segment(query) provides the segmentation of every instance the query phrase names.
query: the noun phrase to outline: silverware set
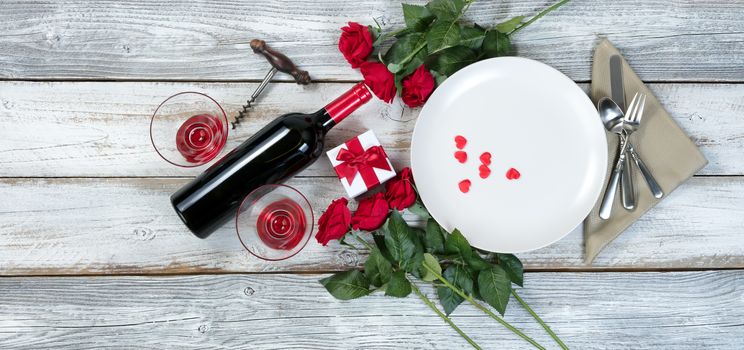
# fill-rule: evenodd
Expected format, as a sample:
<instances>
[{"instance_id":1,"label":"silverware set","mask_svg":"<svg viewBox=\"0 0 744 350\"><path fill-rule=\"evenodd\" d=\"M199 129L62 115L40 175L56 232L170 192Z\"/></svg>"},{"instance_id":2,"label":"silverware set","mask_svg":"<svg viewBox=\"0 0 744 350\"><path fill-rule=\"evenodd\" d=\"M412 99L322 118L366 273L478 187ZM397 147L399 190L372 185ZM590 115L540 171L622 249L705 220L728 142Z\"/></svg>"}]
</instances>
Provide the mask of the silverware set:
<instances>
[{"instance_id":1,"label":"silverware set","mask_svg":"<svg viewBox=\"0 0 744 350\"><path fill-rule=\"evenodd\" d=\"M646 101L646 95L642 93L636 93L624 114L618 103L624 103L624 90L622 80L622 61L619 56L615 55L610 58L610 69L612 98L606 97L599 100L598 109L600 117L606 129L619 136L618 157L614 167L600 207L599 215L601 219L609 219L610 217L618 186L619 184L622 195L622 205L627 210L633 210L635 206L635 192L632 180L632 165L626 158L631 158L640 171L651 192L655 198L663 197L663 192L648 168L637 153L628 137L640 128Z\"/></svg>"}]
</instances>

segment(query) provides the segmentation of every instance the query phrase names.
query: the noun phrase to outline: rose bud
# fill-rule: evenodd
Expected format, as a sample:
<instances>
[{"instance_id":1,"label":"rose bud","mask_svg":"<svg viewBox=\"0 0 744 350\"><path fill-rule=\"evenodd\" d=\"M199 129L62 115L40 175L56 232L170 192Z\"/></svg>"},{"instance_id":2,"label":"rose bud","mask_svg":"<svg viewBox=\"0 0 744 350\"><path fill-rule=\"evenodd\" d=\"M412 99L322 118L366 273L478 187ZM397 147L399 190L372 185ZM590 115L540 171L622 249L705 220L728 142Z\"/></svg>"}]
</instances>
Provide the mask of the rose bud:
<instances>
[{"instance_id":1,"label":"rose bud","mask_svg":"<svg viewBox=\"0 0 744 350\"><path fill-rule=\"evenodd\" d=\"M352 214L351 221L352 227L356 230L373 231L381 227L387 218L389 211L388 203L384 197L383 193L378 193L360 201L356 211Z\"/></svg>"},{"instance_id":2,"label":"rose bud","mask_svg":"<svg viewBox=\"0 0 744 350\"><path fill-rule=\"evenodd\" d=\"M385 188L385 197L391 207L400 211L413 205L416 200L416 193L413 187L413 180L411 170L408 166L402 170L400 174L393 179L387 182Z\"/></svg>"},{"instance_id":3,"label":"rose bud","mask_svg":"<svg viewBox=\"0 0 744 350\"><path fill-rule=\"evenodd\" d=\"M425 103L435 88L435 80L433 76L426 67L422 64L411 74L402 80L402 90L401 97L403 101L408 107L413 108L421 106Z\"/></svg>"},{"instance_id":4,"label":"rose bud","mask_svg":"<svg viewBox=\"0 0 744 350\"><path fill-rule=\"evenodd\" d=\"M318 231L316 235L316 240L324 246L330 241L339 239L345 235L349 230L351 219L351 213L347 206L348 202L347 198L340 198L333 201L319 219L318 224Z\"/></svg>"},{"instance_id":5,"label":"rose bud","mask_svg":"<svg viewBox=\"0 0 744 350\"><path fill-rule=\"evenodd\" d=\"M377 62L363 62L360 67L361 72L364 77L364 82L372 91L375 95L386 103L390 103L395 98L396 90L394 79L394 75L388 70L384 64Z\"/></svg>"},{"instance_id":6,"label":"rose bud","mask_svg":"<svg viewBox=\"0 0 744 350\"><path fill-rule=\"evenodd\" d=\"M341 28L342 32L338 45L339 50L344 56L347 61L351 64L352 68L358 68L367 58L373 50L373 41L370 33L367 27L355 22L349 22L347 26Z\"/></svg>"}]
</instances>

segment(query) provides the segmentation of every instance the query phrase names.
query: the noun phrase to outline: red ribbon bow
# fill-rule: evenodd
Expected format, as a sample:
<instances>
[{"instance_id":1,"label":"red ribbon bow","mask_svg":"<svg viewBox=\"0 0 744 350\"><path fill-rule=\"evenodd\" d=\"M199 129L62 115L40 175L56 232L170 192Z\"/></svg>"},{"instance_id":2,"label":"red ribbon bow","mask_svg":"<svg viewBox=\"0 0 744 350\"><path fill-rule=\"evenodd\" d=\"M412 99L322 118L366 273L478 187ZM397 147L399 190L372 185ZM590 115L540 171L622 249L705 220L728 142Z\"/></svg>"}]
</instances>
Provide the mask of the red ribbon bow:
<instances>
[{"instance_id":1,"label":"red ribbon bow","mask_svg":"<svg viewBox=\"0 0 744 350\"><path fill-rule=\"evenodd\" d=\"M346 149L342 148L337 155L336 159L342 162L334 168L340 179L346 178L350 185L358 172L362 177L362 179L368 189L372 188L380 183L378 178L374 171L374 168L390 171L392 170L388 161L386 154L381 146L373 146L365 150L357 137L345 143Z\"/></svg>"}]
</instances>

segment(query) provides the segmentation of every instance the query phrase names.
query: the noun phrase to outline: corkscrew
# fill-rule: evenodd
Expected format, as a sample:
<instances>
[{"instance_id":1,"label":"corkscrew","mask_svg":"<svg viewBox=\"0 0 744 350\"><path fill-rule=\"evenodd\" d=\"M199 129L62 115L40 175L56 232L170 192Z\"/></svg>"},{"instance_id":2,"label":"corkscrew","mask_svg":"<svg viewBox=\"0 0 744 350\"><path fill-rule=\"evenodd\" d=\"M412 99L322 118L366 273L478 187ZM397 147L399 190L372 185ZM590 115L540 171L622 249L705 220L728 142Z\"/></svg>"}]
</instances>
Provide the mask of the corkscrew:
<instances>
[{"instance_id":1,"label":"corkscrew","mask_svg":"<svg viewBox=\"0 0 744 350\"><path fill-rule=\"evenodd\" d=\"M270 48L264 40L254 39L250 43L253 52L261 55L265 57L272 67L267 73L259 85L238 113L238 115L232 123L232 128L235 129L240 123L242 118L244 118L255 103L256 100L266 87L277 72L278 71L289 74L293 77L297 84L304 85L310 84L311 80L308 72L297 68L295 64L285 55Z\"/></svg>"}]
</instances>

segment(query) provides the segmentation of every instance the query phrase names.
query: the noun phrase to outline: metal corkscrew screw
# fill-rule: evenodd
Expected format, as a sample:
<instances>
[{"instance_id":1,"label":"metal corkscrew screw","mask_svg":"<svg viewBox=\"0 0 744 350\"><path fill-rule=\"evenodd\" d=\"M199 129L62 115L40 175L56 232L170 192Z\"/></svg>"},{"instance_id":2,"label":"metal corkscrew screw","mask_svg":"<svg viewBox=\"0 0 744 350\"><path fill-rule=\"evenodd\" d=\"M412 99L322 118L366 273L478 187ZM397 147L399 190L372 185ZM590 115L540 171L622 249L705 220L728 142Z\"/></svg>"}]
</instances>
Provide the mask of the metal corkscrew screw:
<instances>
[{"instance_id":1,"label":"metal corkscrew screw","mask_svg":"<svg viewBox=\"0 0 744 350\"><path fill-rule=\"evenodd\" d=\"M239 112L232 124L234 130L240 123L242 118L246 116L250 108L254 105L256 100L273 78L277 71L280 71L289 74L293 77L297 84L304 85L310 84L311 80L308 72L297 68L295 64L285 55L270 48L263 40L253 39L250 43L252 50L256 53L260 54L265 57L272 67L267 73L262 81Z\"/></svg>"}]
</instances>

